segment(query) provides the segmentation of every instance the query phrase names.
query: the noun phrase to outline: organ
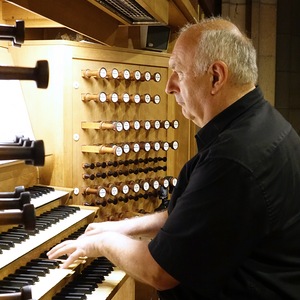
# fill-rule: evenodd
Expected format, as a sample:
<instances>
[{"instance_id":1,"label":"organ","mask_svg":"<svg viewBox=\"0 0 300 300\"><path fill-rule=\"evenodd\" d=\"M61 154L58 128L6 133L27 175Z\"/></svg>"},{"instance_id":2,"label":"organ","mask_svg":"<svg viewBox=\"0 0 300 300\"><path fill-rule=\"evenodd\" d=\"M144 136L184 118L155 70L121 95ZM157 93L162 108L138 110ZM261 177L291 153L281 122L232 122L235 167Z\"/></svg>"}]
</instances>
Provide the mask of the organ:
<instances>
[{"instance_id":1,"label":"organ","mask_svg":"<svg viewBox=\"0 0 300 300\"><path fill-rule=\"evenodd\" d=\"M79 260L70 270L59 270L56 262L49 262L44 253L63 239L77 237L90 222L121 219L153 212L165 205L169 189L176 184L176 177L181 167L190 155L188 132L192 131L190 123L184 119L173 98L165 94L164 90L169 74L168 64L169 54L102 46L104 45L66 41L26 41L19 47L7 46L15 65L34 65L40 61L49 63L49 82L46 89L37 89L26 79L35 80L37 87L46 87L44 81L40 82L39 62L32 70L32 75L20 79L26 105L36 139L45 141L45 154L42 166L27 165L19 160L0 166L1 192L10 193L20 185L28 188L34 186L53 187L48 193L37 199L31 198L37 220L36 232L26 232L22 226L1 224L1 236L11 236L13 240L22 235L27 236L19 243L13 242L14 246L4 250L0 255L0 292L22 293L24 277L39 277L39 282L28 281L32 286L32 299L66 299L67 290L99 299L134 299L134 281L121 270L109 264L104 258ZM59 220L46 228L47 219L57 219L59 214ZM99 268L103 271L100 276L88 276L97 273ZM6 159L27 158L6 155ZM9 281L16 282L17 287L13 288ZM19 74L24 69L18 69Z\"/></svg>"},{"instance_id":2,"label":"organ","mask_svg":"<svg viewBox=\"0 0 300 300\"><path fill-rule=\"evenodd\" d=\"M75 299L85 299L87 294L98 299L118 298L123 296L117 291L121 285L123 293L131 299L133 294L133 281L123 271L119 270L104 258L83 260L77 262L67 270L59 269L60 260L51 261L44 255L50 248L62 240L68 238L76 238L83 233L87 225L97 217L98 207L72 205L73 188L55 188L38 185L30 186L29 178L35 182L38 178L38 166L43 167L45 162L45 152L43 140L32 140L17 136L15 141L0 141L0 160L13 160L9 163L1 165L1 174L5 174L7 169L10 174L12 168L19 173L23 169L27 180L17 175L12 177L14 185L20 180L28 187L20 186L15 186L14 191L8 191L10 184L7 177L1 182L3 191L0 195L0 299L6 300L11 299L66 299L70 298ZM14 79L44 81L43 85L38 87L46 88L48 82L44 79L45 73L37 71L37 68L2 67L1 79ZM92 278L90 273L98 275ZM85 285L90 285L87 291ZM80 282L76 282L81 277Z\"/></svg>"}]
</instances>

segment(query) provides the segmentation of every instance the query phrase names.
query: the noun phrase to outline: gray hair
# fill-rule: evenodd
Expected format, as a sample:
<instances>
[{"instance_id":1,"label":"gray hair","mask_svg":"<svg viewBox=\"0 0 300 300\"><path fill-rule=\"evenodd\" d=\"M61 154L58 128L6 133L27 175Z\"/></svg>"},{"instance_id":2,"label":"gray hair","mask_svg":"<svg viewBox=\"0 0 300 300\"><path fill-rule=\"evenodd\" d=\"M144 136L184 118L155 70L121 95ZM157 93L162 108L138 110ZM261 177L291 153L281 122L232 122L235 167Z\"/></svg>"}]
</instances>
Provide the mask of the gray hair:
<instances>
[{"instance_id":1,"label":"gray hair","mask_svg":"<svg viewBox=\"0 0 300 300\"><path fill-rule=\"evenodd\" d=\"M213 62L219 60L224 62L228 67L232 84L245 84L250 83L257 84L258 72L256 61L256 51L251 40L237 30L228 30L228 28L213 28L211 25L205 26L205 23L209 24L212 19L208 19L196 24L188 24L181 29L181 33L192 27L199 26L202 28L201 33L199 36L198 44L196 52L196 67L198 72L205 72Z\"/></svg>"}]
</instances>

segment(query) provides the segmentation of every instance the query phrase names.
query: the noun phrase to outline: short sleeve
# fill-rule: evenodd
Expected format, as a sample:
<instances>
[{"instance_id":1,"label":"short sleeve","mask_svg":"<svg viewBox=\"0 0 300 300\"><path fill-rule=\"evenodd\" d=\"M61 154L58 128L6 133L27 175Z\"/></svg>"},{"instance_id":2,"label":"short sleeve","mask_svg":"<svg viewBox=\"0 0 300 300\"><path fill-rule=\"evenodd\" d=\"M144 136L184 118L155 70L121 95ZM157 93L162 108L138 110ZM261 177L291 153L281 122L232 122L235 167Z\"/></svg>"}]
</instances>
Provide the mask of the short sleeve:
<instances>
[{"instance_id":1,"label":"short sleeve","mask_svg":"<svg viewBox=\"0 0 300 300\"><path fill-rule=\"evenodd\" d=\"M182 284L194 289L196 285L200 295L210 297L219 291L239 265L257 244L267 231L266 205L261 191L250 171L239 164L227 159L213 159L195 167L184 191L176 200L176 204L170 212L166 223L149 245L150 252L159 265Z\"/></svg>"}]
</instances>

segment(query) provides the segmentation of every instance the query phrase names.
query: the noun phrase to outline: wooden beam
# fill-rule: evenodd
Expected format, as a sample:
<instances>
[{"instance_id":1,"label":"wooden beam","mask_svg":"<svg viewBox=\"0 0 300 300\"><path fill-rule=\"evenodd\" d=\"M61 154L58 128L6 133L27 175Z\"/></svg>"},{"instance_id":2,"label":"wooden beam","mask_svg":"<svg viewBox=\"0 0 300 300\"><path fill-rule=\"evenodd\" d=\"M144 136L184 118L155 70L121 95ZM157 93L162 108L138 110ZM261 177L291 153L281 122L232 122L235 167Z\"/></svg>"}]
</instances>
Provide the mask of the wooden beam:
<instances>
[{"instance_id":1,"label":"wooden beam","mask_svg":"<svg viewBox=\"0 0 300 300\"><path fill-rule=\"evenodd\" d=\"M175 3L172 1L170 1L169 4L170 4L169 9L170 14L169 19L169 24L175 32L177 31L188 22L187 18L185 16Z\"/></svg>"},{"instance_id":2,"label":"wooden beam","mask_svg":"<svg viewBox=\"0 0 300 300\"><path fill-rule=\"evenodd\" d=\"M118 28L119 22L115 19L102 11L86 0L50 0L52 1L44 0L9 0L8 2L15 4L23 8L59 23L94 40L107 45L114 45L115 39L115 34Z\"/></svg>"},{"instance_id":3,"label":"wooden beam","mask_svg":"<svg viewBox=\"0 0 300 300\"><path fill-rule=\"evenodd\" d=\"M136 2L140 4L144 9L154 17L157 21L167 25L169 22L169 5L168 0L136 0Z\"/></svg>"},{"instance_id":4,"label":"wooden beam","mask_svg":"<svg viewBox=\"0 0 300 300\"><path fill-rule=\"evenodd\" d=\"M182 13L190 23L193 23L199 20L198 11L195 10L195 9L189 0L173 0L173 1Z\"/></svg>"}]
</instances>

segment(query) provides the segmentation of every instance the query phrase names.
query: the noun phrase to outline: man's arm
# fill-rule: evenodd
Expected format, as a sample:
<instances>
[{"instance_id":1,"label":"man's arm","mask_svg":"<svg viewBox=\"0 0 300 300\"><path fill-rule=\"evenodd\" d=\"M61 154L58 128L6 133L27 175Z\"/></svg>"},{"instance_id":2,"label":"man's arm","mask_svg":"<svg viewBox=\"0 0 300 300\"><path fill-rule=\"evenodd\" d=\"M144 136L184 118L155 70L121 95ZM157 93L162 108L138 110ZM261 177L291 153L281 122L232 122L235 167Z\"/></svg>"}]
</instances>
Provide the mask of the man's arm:
<instances>
[{"instance_id":1,"label":"man's arm","mask_svg":"<svg viewBox=\"0 0 300 300\"><path fill-rule=\"evenodd\" d=\"M86 230L85 235L91 235L96 234L108 231L121 233L130 236L151 237L155 236L160 229L164 224L168 216L167 210L162 212L160 212L142 216L140 217L135 217L118 221L109 221L105 222L93 223L89 224Z\"/></svg>"},{"instance_id":2,"label":"man's arm","mask_svg":"<svg viewBox=\"0 0 300 300\"><path fill-rule=\"evenodd\" d=\"M163 290L171 288L177 285L178 281L171 276L160 267L150 254L148 247L149 240L141 240L131 237L136 236L154 235L164 224L167 216L167 212L161 212L150 215L119 221L99 223L94 223L89 226L86 231L79 239L66 241L59 244L50 250L47 254L50 259L56 258L64 254L70 255L61 267L66 268L80 257L94 257L105 256L114 264L124 271L129 275L137 280L152 286L158 290Z\"/></svg>"}]
</instances>

